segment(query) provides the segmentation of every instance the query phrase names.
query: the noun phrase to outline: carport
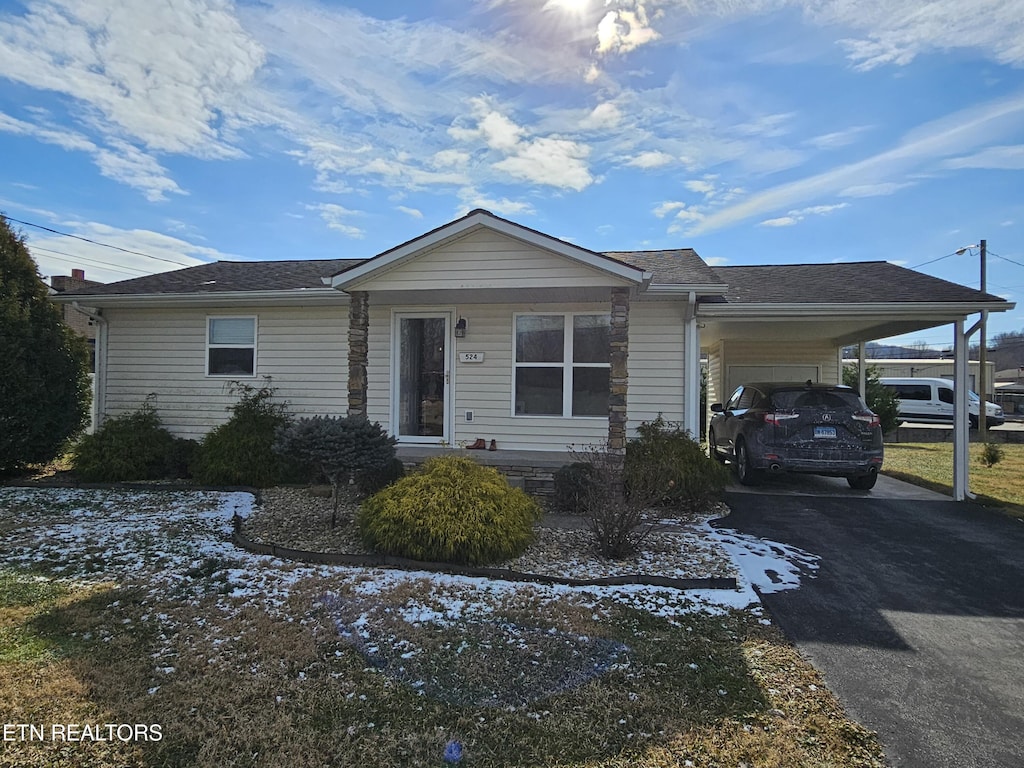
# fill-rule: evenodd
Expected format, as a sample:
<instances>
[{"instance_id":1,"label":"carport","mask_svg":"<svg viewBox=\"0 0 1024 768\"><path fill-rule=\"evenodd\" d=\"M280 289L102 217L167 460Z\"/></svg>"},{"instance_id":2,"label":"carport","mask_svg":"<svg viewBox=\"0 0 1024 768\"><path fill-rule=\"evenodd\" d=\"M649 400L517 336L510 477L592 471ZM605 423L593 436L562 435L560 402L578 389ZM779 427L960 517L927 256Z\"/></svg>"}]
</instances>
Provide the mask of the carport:
<instances>
[{"instance_id":1,"label":"carport","mask_svg":"<svg viewBox=\"0 0 1024 768\"><path fill-rule=\"evenodd\" d=\"M825 383L842 382L842 346L860 344L861 392L865 373L864 345L870 341L951 324L955 363L956 397L954 427L954 499L961 501L970 496L968 474L968 385L967 366L969 341L980 325L980 320L967 327L968 318L986 312L1004 312L1016 305L996 296L881 261L849 263L718 267L714 269L728 287L723 296L700 299L696 310L701 350L708 358L707 403L724 402L742 381L810 380Z\"/></svg>"}]
</instances>

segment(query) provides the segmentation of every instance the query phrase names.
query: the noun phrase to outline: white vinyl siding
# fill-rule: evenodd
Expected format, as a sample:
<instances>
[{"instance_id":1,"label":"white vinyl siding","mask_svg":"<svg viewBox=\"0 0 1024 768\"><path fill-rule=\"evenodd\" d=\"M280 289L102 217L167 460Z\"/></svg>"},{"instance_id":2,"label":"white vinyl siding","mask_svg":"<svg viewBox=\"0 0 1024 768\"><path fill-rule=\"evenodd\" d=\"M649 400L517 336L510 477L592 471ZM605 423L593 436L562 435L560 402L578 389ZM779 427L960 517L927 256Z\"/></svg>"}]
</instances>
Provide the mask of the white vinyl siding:
<instances>
[{"instance_id":1,"label":"white vinyl siding","mask_svg":"<svg viewBox=\"0 0 1024 768\"><path fill-rule=\"evenodd\" d=\"M389 290L412 290L425 292L439 290L464 289L579 287L629 285L628 281L560 255L541 249L505 235L490 231L478 231L464 236L408 261L400 263L355 285L353 289L374 291Z\"/></svg>"},{"instance_id":2,"label":"white vinyl siding","mask_svg":"<svg viewBox=\"0 0 1024 768\"><path fill-rule=\"evenodd\" d=\"M369 420L379 422L391 433L390 416L390 404L392 387L391 378L391 370L392 314L390 306L382 306L375 304L371 293L369 309L367 377L367 416Z\"/></svg>"},{"instance_id":3,"label":"white vinyl siding","mask_svg":"<svg viewBox=\"0 0 1024 768\"><path fill-rule=\"evenodd\" d=\"M633 299L629 319L628 393L627 402L627 435L633 438L637 426L644 421L651 421L660 414L668 421L682 422L684 417L684 307L682 303L660 301L648 302Z\"/></svg>"},{"instance_id":4,"label":"white vinyl siding","mask_svg":"<svg viewBox=\"0 0 1024 768\"><path fill-rule=\"evenodd\" d=\"M760 376L763 380L804 379L813 378L822 383L832 384L841 383L841 376L835 346L826 340L820 341L803 340L799 341L751 341L730 339L722 342L721 366L725 373L725 380L721 382L720 398L728 398L745 376ZM814 371L818 372L816 377L809 375Z\"/></svg>"},{"instance_id":5,"label":"white vinyl siding","mask_svg":"<svg viewBox=\"0 0 1024 768\"><path fill-rule=\"evenodd\" d=\"M317 308L285 307L243 307L231 315L257 317L258 377L206 377L207 317L212 316L208 309L106 309L105 314L109 322L106 406L106 415L118 415L138 409L151 392L162 424L176 435L197 439L230 417L226 407L238 401L228 390L233 379L257 386L269 375L278 400L288 402L290 411L300 415L344 415L347 410L347 305Z\"/></svg>"}]
</instances>

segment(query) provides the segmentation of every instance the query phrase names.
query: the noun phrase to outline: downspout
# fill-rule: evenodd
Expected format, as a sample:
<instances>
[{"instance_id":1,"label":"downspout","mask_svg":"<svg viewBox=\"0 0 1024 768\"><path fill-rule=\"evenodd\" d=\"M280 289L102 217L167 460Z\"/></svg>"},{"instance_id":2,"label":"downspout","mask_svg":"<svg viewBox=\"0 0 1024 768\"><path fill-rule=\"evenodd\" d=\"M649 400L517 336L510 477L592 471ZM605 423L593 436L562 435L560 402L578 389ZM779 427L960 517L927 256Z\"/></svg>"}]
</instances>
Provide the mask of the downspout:
<instances>
[{"instance_id":1,"label":"downspout","mask_svg":"<svg viewBox=\"0 0 1024 768\"><path fill-rule=\"evenodd\" d=\"M700 440L700 353L699 330L696 314L696 291L689 291L684 316L684 377L683 428L696 440Z\"/></svg>"},{"instance_id":2,"label":"downspout","mask_svg":"<svg viewBox=\"0 0 1024 768\"><path fill-rule=\"evenodd\" d=\"M76 301L71 306L77 311L87 316L97 329L95 352L95 371L93 377L91 427L93 431L101 426L105 413L106 377L108 337L108 325L100 310L92 310L84 308Z\"/></svg>"}]
</instances>

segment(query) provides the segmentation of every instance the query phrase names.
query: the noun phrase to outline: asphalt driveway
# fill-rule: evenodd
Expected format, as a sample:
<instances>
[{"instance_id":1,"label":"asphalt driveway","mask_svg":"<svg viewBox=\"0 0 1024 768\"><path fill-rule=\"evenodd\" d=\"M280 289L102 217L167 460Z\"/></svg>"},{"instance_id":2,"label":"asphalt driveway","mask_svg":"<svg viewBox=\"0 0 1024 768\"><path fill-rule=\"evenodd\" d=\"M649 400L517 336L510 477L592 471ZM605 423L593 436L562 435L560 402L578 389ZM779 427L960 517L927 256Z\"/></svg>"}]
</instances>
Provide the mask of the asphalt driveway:
<instances>
[{"instance_id":1,"label":"asphalt driveway","mask_svg":"<svg viewBox=\"0 0 1024 768\"><path fill-rule=\"evenodd\" d=\"M801 588L763 595L764 603L784 631L816 665L854 718L879 734L891 764L900 768L1024 767L1024 524L974 506L945 500L908 498L888 493L780 493L777 484L763 492L731 491L726 499L733 513L717 525L795 546L821 557L819 571L803 579Z\"/></svg>"}]
</instances>

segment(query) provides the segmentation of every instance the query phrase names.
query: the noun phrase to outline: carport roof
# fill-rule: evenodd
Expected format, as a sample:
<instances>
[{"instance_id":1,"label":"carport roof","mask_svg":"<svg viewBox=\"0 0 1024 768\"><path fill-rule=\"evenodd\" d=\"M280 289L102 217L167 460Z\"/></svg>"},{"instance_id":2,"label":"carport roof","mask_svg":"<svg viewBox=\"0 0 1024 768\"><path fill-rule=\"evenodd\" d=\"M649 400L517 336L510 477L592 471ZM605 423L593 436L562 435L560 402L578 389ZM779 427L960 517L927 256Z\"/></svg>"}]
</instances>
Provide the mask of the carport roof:
<instances>
[{"instance_id":1,"label":"carport roof","mask_svg":"<svg viewBox=\"0 0 1024 768\"><path fill-rule=\"evenodd\" d=\"M883 261L867 262L716 267L710 268L718 277L718 281L729 286L721 299L704 299L704 303L753 304L881 304L952 302L957 303L993 302L1007 304L1002 298Z\"/></svg>"}]
</instances>

